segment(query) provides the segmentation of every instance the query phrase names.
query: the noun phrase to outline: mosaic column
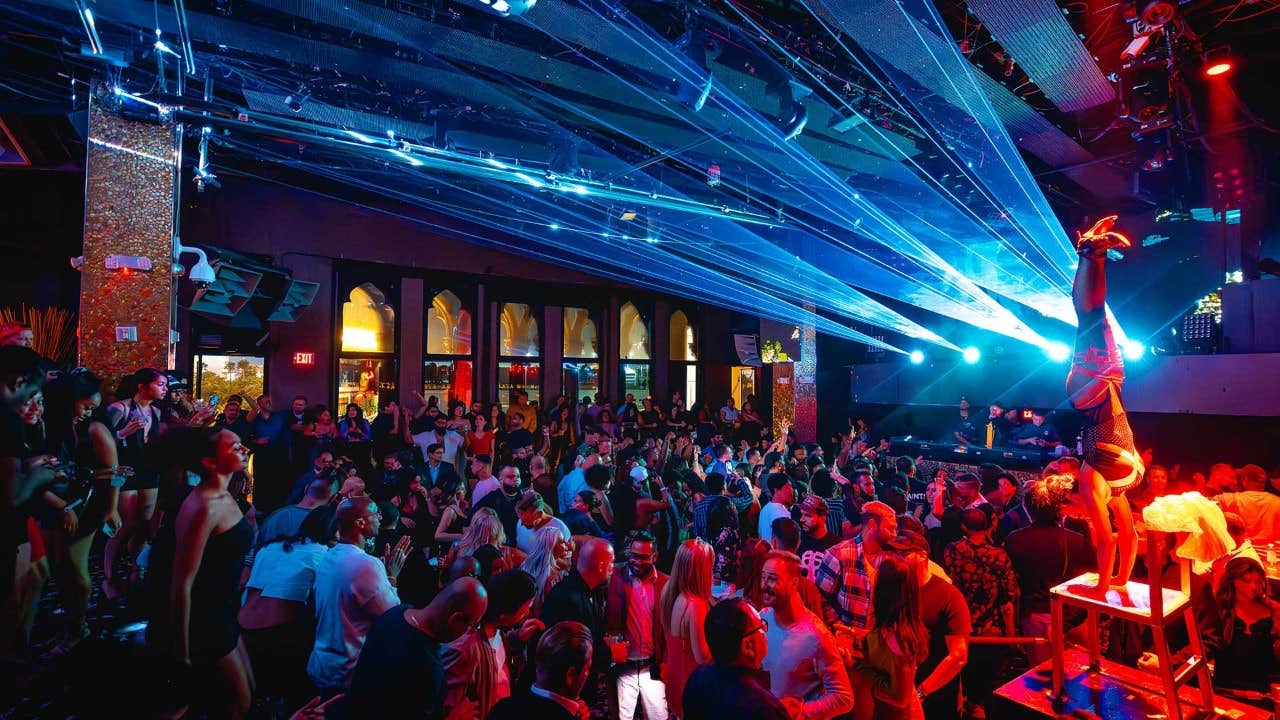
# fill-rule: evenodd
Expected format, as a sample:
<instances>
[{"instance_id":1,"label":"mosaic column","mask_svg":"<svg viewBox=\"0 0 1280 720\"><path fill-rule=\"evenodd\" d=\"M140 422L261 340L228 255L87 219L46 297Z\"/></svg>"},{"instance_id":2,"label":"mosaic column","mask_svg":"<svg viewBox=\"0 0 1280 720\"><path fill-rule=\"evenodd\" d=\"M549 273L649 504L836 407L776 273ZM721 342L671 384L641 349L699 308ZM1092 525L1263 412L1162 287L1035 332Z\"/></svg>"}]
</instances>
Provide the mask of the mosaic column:
<instances>
[{"instance_id":1,"label":"mosaic column","mask_svg":"<svg viewBox=\"0 0 1280 720\"><path fill-rule=\"evenodd\" d=\"M804 443L817 442L817 426L816 375L817 366L816 331L812 322L800 325L800 358L795 362L794 373L794 430L798 441ZM812 314L816 309L810 304L806 304L805 309Z\"/></svg>"},{"instance_id":2,"label":"mosaic column","mask_svg":"<svg viewBox=\"0 0 1280 720\"><path fill-rule=\"evenodd\" d=\"M170 328L174 305L172 260L176 157L173 127L126 120L95 105L90 107L86 170L86 193L79 326L79 363L102 375L110 387L128 373L143 367L168 368L171 362Z\"/></svg>"}]
</instances>

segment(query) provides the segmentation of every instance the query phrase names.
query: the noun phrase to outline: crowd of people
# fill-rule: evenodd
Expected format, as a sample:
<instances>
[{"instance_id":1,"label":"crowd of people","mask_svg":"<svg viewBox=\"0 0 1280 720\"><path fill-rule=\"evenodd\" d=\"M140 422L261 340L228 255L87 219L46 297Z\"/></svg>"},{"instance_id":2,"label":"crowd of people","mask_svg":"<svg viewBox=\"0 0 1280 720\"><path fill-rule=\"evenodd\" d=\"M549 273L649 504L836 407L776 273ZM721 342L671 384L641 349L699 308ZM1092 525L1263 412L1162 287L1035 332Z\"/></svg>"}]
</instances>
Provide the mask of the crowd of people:
<instances>
[{"instance_id":1,"label":"crowd of people","mask_svg":"<svg viewBox=\"0 0 1280 720\"><path fill-rule=\"evenodd\" d=\"M56 665L92 636L90 599L113 603L146 620L146 674L134 700L168 716L341 717L515 718L757 718L797 720L984 717L995 687L1046 656L1049 619L1049 588L1097 566L1090 509L1073 491L1082 463L1068 451L1027 483L993 465L923 478L912 458L894 456L861 420L826 445L798 442L788 425L757 413L755 400L684 406L682 398L557 398L541 409L517 389L507 405L450 403L424 396L386 404L373 419L351 404L338 415L300 395L279 411L270 397L229 397L217 406L201 403L178 374L145 368L123 379L112 394L90 370L57 370L25 346L0 347L0 450L3 629L18 657ZM1172 491L1198 490L1221 505L1239 546L1219 563L1196 598L1207 646L1217 665L1215 684L1245 692L1265 691L1277 667L1280 615L1255 546L1280 540L1280 479L1256 466L1216 466L1206 475L1170 471L1147 458L1144 484L1128 494L1137 509ZM35 649L31 629L50 578L58 591L58 640ZM1154 662L1141 635L1114 623L1107 653L1147 668ZM102 586L90 581L101 562Z\"/></svg>"}]
</instances>

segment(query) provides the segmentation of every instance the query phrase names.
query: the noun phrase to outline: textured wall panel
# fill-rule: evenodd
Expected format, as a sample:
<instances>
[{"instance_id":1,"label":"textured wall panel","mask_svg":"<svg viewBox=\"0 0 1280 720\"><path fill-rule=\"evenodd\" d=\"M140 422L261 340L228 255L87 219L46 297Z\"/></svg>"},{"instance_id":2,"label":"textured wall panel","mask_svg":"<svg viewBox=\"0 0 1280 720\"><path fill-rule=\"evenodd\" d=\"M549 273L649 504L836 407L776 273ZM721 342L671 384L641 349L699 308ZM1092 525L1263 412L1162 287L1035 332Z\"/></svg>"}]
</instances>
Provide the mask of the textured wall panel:
<instances>
[{"instance_id":1,"label":"textured wall panel","mask_svg":"<svg viewBox=\"0 0 1280 720\"><path fill-rule=\"evenodd\" d=\"M1115 90L1102 74L1091 56L1065 18L1054 0L970 0L969 7L986 26L992 35L1028 74L1049 100L1062 110L1070 112L1090 108L1115 99Z\"/></svg>"},{"instance_id":2,"label":"textured wall panel","mask_svg":"<svg viewBox=\"0 0 1280 720\"><path fill-rule=\"evenodd\" d=\"M169 333L173 283L171 273L174 145L171 128L127 120L94 106L90 110L80 314L80 364L104 375L111 385L123 375L142 367L169 367ZM143 256L152 261L152 271L107 270L104 262L109 255ZM136 327L137 342L116 342L116 327Z\"/></svg>"}]
</instances>

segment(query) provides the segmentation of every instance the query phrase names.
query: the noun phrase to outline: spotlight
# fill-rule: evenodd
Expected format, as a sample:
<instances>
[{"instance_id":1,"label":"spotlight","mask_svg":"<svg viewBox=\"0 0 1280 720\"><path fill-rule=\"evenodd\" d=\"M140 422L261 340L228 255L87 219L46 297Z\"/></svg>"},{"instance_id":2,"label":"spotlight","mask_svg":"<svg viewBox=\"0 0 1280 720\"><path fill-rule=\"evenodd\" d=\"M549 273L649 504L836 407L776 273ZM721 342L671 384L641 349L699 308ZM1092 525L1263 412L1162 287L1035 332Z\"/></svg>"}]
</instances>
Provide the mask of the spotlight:
<instances>
[{"instance_id":1,"label":"spotlight","mask_svg":"<svg viewBox=\"0 0 1280 720\"><path fill-rule=\"evenodd\" d=\"M1234 69L1235 65L1229 53L1229 49L1225 47L1216 47L1205 52L1203 60L1203 75L1207 78L1223 77L1231 73Z\"/></svg>"},{"instance_id":2,"label":"spotlight","mask_svg":"<svg viewBox=\"0 0 1280 720\"><path fill-rule=\"evenodd\" d=\"M535 5L537 0L479 0L479 2L501 16L518 16L525 13Z\"/></svg>"},{"instance_id":3,"label":"spotlight","mask_svg":"<svg viewBox=\"0 0 1280 720\"><path fill-rule=\"evenodd\" d=\"M1146 348L1143 343L1131 340L1124 344L1122 351L1126 360L1135 361L1141 360L1145 354Z\"/></svg>"},{"instance_id":4,"label":"spotlight","mask_svg":"<svg viewBox=\"0 0 1280 720\"><path fill-rule=\"evenodd\" d=\"M1071 350L1066 344L1059 342L1052 342L1046 347L1045 352L1050 359L1055 362L1065 362L1070 358Z\"/></svg>"},{"instance_id":5,"label":"spotlight","mask_svg":"<svg viewBox=\"0 0 1280 720\"><path fill-rule=\"evenodd\" d=\"M910 352L909 357L911 363L915 365L919 365L923 363L925 356L923 352L917 349Z\"/></svg>"},{"instance_id":6,"label":"spotlight","mask_svg":"<svg viewBox=\"0 0 1280 720\"><path fill-rule=\"evenodd\" d=\"M962 356L964 361L969 364L975 364L981 359L981 353L976 347L971 346L964 348Z\"/></svg>"},{"instance_id":7,"label":"spotlight","mask_svg":"<svg viewBox=\"0 0 1280 720\"><path fill-rule=\"evenodd\" d=\"M1204 71L1205 77L1216 77L1228 74L1233 70L1234 66L1230 61L1219 61L1207 66Z\"/></svg>"}]
</instances>

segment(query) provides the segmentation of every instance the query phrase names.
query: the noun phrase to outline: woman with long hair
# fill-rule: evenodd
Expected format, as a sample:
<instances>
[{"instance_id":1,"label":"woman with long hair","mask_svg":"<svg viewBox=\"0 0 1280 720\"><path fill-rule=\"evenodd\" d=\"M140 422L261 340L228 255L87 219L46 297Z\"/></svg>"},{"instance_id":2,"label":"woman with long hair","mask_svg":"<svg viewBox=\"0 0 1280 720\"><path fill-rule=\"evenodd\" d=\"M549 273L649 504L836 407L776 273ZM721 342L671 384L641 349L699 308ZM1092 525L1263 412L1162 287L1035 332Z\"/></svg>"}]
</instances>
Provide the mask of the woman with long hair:
<instances>
[{"instance_id":1,"label":"woman with long hair","mask_svg":"<svg viewBox=\"0 0 1280 720\"><path fill-rule=\"evenodd\" d=\"M855 718L869 717L878 720L925 720L921 699L915 690L916 672L920 663L929 653L929 637L921 618L918 580L913 569L905 560L893 555L884 555L880 563L872 596L875 626L868 635L865 665L855 671L864 687L870 683L875 712L863 714L855 709Z\"/></svg>"},{"instance_id":2,"label":"woman with long hair","mask_svg":"<svg viewBox=\"0 0 1280 720\"><path fill-rule=\"evenodd\" d=\"M372 428L369 422L364 416L361 406L355 403L348 403L344 417L337 424L337 438L342 447L344 454L352 460L358 468L365 470L371 466Z\"/></svg>"},{"instance_id":3,"label":"woman with long hair","mask_svg":"<svg viewBox=\"0 0 1280 720\"><path fill-rule=\"evenodd\" d=\"M729 586L733 595L741 596L759 610L764 608L761 596L761 576L765 560L772 548L768 542L755 538L749 538L742 546L737 556L736 568L737 574L736 581ZM733 576L729 574L724 582L729 582ZM722 559L718 554L717 563Z\"/></svg>"},{"instance_id":4,"label":"woman with long hair","mask_svg":"<svg viewBox=\"0 0 1280 720\"><path fill-rule=\"evenodd\" d=\"M534 578L537 589L533 605L533 615L540 614L542 603L548 592L572 570L573 541L565 539L562 532L557 527L545 526L535 532L531 551L520 567Z\"/></svg>"},{"instance_id":5,"label":"woman with long hair","mask_svg":"<svg viewBox=\"0 0 1280 720\"><path fill-rule=\"evenodd\" d=\"M577 446L575 425L569 405L565 404L557 407L554 411L554 416L550 418L549 428L550 442L550 448L548 462L550 468L559 468L569 449Z\"/></svg>"},{"instance_id":6,"label":"woman with long hair","mask_svg":"<svg viewBox=\"0 0 1280 720\"><path fill-rule=\"evenodd\" d=\"M466 436L470 429L470 423L466 417L466 405L456 401L449 404L449 412L444 439L445 453L444 460L452 464L457 468L463 467L463 452L466 442Z\"/></svg>"},{"instance_id":7,"label":"woman with long hair","mask_svg":"<svg viewBox=\"0 0 1280 720\"><path fill-rule=\"evenodd\" d=\"M309 442L310 448L308 460L313 459L321 453L326 451L333 452L338 436L338 430L329 409L323 405L317 405L307 409L304 413L303 420L304 427L302 435Z\"/></svg>"},{"instance_id":8,"label":"woman with long hair","mask_svg":"<svg viewBox=\"0 0 1280 720\"><path fill-rule=\"evenodd\" d=\"M1269 597L1268 582L1261 565L1254 558L1238 557L1229 561L1214 594L1214 611L1201 619L1201 629L1206 653L1214 662L1213 683L1215 687L1265 692L1269 691L1271 679L1280 669L1280 604Z\"/></svg>"},{"instance_id":9,"label":"woman with long hair","mask_svg":"<svg viewBox=\"0 0 1280 720\"><path fill-rule=\"evenodd\" d=\"M445 550L461 539L467 526L465 487L460 477L453 475L439 483L428 492L428 501L433 507L433 514L438 511L438 518L435 525L433 540L437 549L436 556L443 555Z\"/></svg>"},{"instance_id":10,"label":"woman with long hair","mask_svg":"<svg viewBox=\"0 0 1280 720\"><path fill-rule=\"evenodd\" d=\"M113 529L121 526L118 506L123 478L119 476L116 444L108 427L92 417L101 400L99 379L89 371L61 375L45 386L44 428L48 450L73 465L71 472L44 492L38 516L50 549L53 574L58 584L67 624L62 639L45 654L55 657L63 654L89 635L86 617L91 591L88 558L97 531L105 525Z\"/></svg>"},{"instance_id":11,"label":"woman with long hair","mask_svg":"<svg viewBox=\"0 0 1280 720\"><path fill-rule=\"evenodd\" d=\"M617 440L620 436L621 430L621 426L616 422L614 414L610 409L606 408L599 412L597 426L601 434L611 439Z\"/></svg>"},{"instance_id":12,"label":"woman with long hair","mask_svg":"<svg viewBox=\"0 0 1280 720\"><path fill-rule=\"evenodd\" d=\"M390 502L398 509L400 514L399 521L406 534L411 537L414 547L421 548L430 547L430 543L434 542L435 527L429 502L429 492L422 482L422 476L416 473L404 473L397 477Z\"/></svg>"},{"instance_id":13,"label":"woman with long hair","mask_svg":"<svg viewBox=\"0 0 1280 720\"><path fill-rule=\"evenodd\" d=\"M235 433L225 430L202 430L194 468L200 480L183 498L166 533L159 534L152 553L157 597L168 601L154 610L151 642L167 651L170 658L191 671L192 687L209 690L204 700L216 716L240 718L247 714L253 691L253 675L237 619L244 557L253 543L253 530L229 488L234 475L247 469L248 453Z\"/></svg>"},{"instance_id":14,"label":"woman with long hair","mask_svg":"<svg viewBox=\"0 0 1280 720\"><path fill-rule=\"evenodd\" d=\"M760 443L763 421L760 415L755 411L753 403L749 400L744 402L739 417L738 439L747 441L749 447L755 447Z\"/></svg>"},{"instance_id":15,"label":"woman with long hair","mask_svg":"<svg viewBox=\"0 0 1280 720\"><path fill-rule=\"evenodd\" d=\"M121 381L117 394L119 399L107 408L108 425L116 440L118 460L127 479L120 490L118 503L119 527L106 543L103 561L104 578L103 589L108 598L114 599L125 593L128 578L116 575L117 565L122 555L136 553L149 538L158 493L159 475L150 458L148 448L163 428L158 403L166 397L168 377L163 371L146 367Z\"/></svg>"},{"instance_id":16,"label":"woman with long hair","mask_svg":"<svg viewBox=\"0 0 1280 720\"><path fill-rule=\"evenodd\" d=\"M484 414L476 414L472 421L474 428L466 432L466 442L465 449L467 454L472 457L476 455L487 455L492 457L494 446L494 436L490 421Z\"/></svg>"},{"instance_id":17,"label":"woman with long hair","mask_svg":"<svg viewBox=\"0 0 1280 720\"><path fill-rule=\"evenodd\" d=\"M677 551L669 579L661 594L659 610L665 633L667 652L662 674L670 712L677 717L683 716L682 699L686 682L695 669L712 660L704 631L704 621L711 605L712 569L714 561L714 551L710 545L699 539L691 539L684 542Z\"/></svg>"},{"instance_id":18,"label":"woman with long hair","mask_svg":"<svg viewBox=\"0 0 1280 720\"><path fill-rule=\"evenodd\" d=\"M518 567L527 556L517 548L507 545L507 539L502 522L495 511L490 508L480 508L472 516L461 537L450 553L444 567L450 566L455 559L471 557L479 547L490 546L500 553L504 561L504 568Z\"/></svg>"}]
</instances>

